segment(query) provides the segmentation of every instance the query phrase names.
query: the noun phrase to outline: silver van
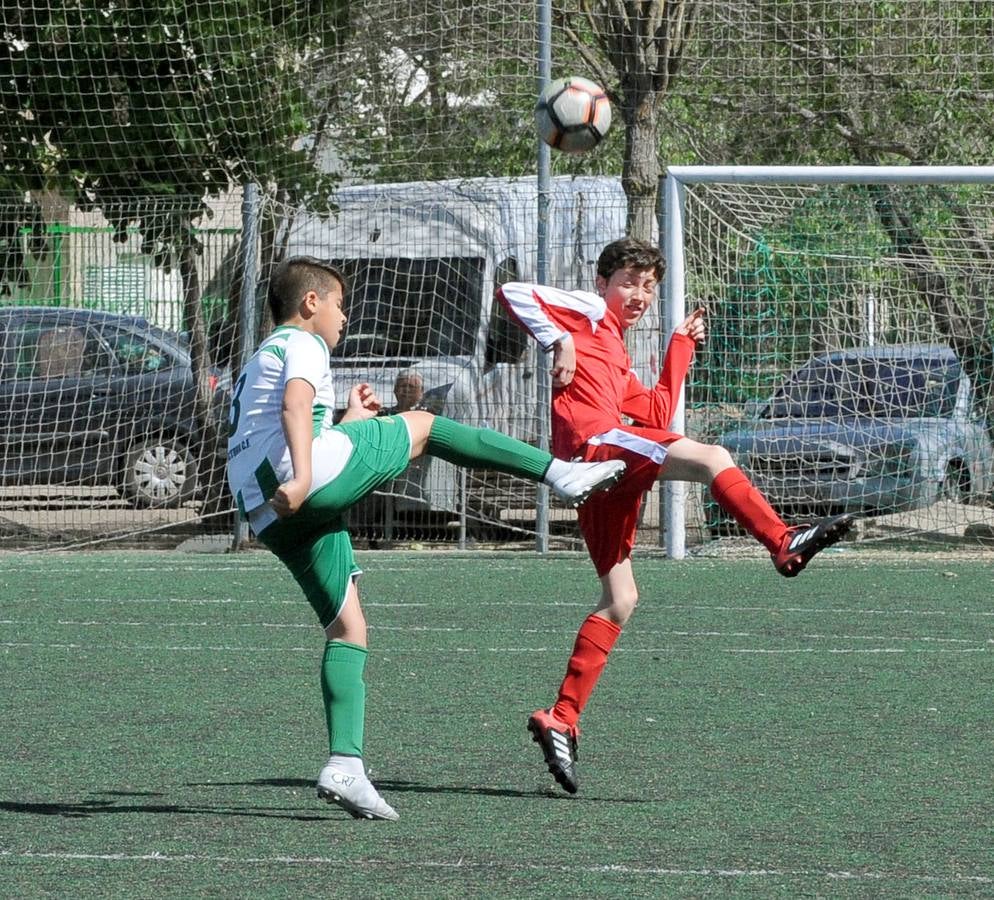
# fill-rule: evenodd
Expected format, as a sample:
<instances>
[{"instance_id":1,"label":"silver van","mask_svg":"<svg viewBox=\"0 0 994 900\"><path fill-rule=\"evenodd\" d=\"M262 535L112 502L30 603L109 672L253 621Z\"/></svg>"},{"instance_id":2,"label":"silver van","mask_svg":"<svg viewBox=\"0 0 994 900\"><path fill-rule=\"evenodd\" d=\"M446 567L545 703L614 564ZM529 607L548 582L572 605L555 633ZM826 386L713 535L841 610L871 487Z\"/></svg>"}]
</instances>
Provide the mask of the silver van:
<instances>
[{"instance_id":1,"label":"silver van","mask_svg":"<svg viewBox=\"0 0 994 900\"><path fill-rule=\"evenodd\" d=\"M535 440L539 418L548 413L536 390L537 349L494 298L496 288L509 281L537 281L537 179L484 179L357 186L340 189L334 197L338 211L325 217L297 214L286 237L287 255L308 254L333 261L349 279L346 332L331 361L338 396L344 399L353 384L367 380L388 406L394 402L394 381L401 371L420 374L425 388L422 406L471 424L488 425L525 440ZM552 179L549 221L549 283L565 289L593 289L595 261L604 244L625 234L627 203L618 177L557 177ZM460 508L459 472L437 458L417 465L394 491L397 508L454 511ZM645 379L652 379L659 343L659 319L657 310L641 327L632 358Z\"/></svg>"}]
</instances>

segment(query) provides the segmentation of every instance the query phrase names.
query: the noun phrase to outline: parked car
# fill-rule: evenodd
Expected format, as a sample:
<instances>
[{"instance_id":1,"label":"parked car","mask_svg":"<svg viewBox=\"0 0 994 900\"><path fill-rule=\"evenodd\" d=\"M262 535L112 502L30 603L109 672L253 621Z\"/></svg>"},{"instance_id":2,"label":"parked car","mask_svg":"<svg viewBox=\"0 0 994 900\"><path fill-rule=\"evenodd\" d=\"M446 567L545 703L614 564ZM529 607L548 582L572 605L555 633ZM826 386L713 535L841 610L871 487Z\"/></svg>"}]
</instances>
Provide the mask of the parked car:
<instances>
[{"instance_id":1,"label":"parked car","mask_svg":"<svg viewBox=\"0 0 994 900\"><path fill-rule=\"evenodd\" d=\"M138 506L176 506L197 493L201 430L194 416L194 387L189 350L184 336L155 327L142 318L88 310L32 307L0 308L0 484L27 487L46 484L112 485ZM222 371L212 368L210 387L215 400L212 415L219 422L227 406Z\"/></svg>"},{"instance_id":2,"label":"parked car","mask_svg":"<svg viewBox=\"0 0 994 900\"><path fill-rule=\"evenodd\" d=\"M866 516L926 507L942 498L965 502L987 501L994 476L994 452L983 421L975 414L971 383L952 350L945 345L919 344L850 349L815 357L791 374L769 402L760 409L756 420L721 434L717 442L726 447L783 516L794 517L850 512ZM722 526L712 509L708 514L713 532Z\"/></svg>"}]
</instances>

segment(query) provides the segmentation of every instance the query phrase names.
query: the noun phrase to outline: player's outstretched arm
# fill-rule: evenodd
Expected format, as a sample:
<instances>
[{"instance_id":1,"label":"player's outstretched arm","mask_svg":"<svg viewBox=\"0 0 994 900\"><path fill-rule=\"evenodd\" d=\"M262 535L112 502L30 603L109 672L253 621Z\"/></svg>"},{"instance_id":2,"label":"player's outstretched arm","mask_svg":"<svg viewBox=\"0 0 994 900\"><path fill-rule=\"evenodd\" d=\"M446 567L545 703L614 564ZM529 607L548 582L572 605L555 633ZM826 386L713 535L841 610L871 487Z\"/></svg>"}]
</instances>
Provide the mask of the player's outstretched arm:
<instances>
[{"instance_id":1,"label":"player's outstretched arm","mask_svg":"<svg viewBox=\"0 0 994 900\"><path fill-rule=\"evenodd\" d=\"M704 319L705 311L703 307L699 307L674 329L674 337L680 336L680 340L670 340L659 377L655 386L651 388L644 386L632 372L621 404L622 412L640 425L665 429L670 429L680 392L697 345L705 340L706 332Z\"/></svg>"},{"instance_id":2,"label":"player's outstretched arm","mask_svg":"<svg viewBox=\"0 0 994 900\"><path fill-rule=\"evenodd\" d=\"M698 307L679 325L675 328L674 333L689 336L698 344L702 343L706 337L706 328L705 319L706 311L704 307Z\"/></svg>"}]
</instances>

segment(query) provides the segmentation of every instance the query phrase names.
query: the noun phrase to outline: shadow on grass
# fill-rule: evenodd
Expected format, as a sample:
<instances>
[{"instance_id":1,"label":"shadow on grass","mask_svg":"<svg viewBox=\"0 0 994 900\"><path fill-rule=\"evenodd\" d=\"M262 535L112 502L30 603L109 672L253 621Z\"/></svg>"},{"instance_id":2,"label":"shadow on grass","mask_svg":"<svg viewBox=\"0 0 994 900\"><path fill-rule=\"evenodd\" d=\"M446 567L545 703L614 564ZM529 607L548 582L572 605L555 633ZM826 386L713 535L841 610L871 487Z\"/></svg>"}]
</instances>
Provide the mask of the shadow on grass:
<instances>
[{"instance_id":1,"label":"shadow on grass","mask_svg":"<svg viewBox=\"0 0 994 900\"><path fill-rule=\"evenodd\" d=\"M646 799L572 796L561 792L551 786L547 789L525 790L454 785L426 784L414 782L376 778L375 773L370 777L376 788L382 792L424 794L456 794L505 798L535 798L565 800L573 802L595 801L599 803L643 803ZM187 787L207 788L222 787L280 787L314 789L314 779L274 778L235 782L187 783Z\"/></svg>"},{"instance_id":2,"label":"shadow on grass","mask_svg":"<svg viewBox=\"0 0 994 900\"><path fill-rule=\"evenodd\" d=\"M459 794L501 797L540 797L546 795L541 791L522 791L511 789L502 789L466 786L431 785L405 781L396 781L379 779L373 774L370 779L379 790L402 793L447 794ZM187 783L187 787L209 788L214 787L241 787L264 786L314 789L315 780L282 778L280 779L256 779L251 781L231 782Z\"/></svg>"},{"instance_id":3,"label":"shadow on grass","mask_svg":"<svg viewBox=\"0 0 994 900\"><path fill-rule=\"evenodd\" d=\"M328 819L328 815L303 814L295 810L265 807L221 806L157 803L148 802L136 803L127 803L120 800L100 799L101 796L119 797L154 797L165 796L160 793L136 793L109 791L98 793L94 798L71 803L67 802L22 802L0 801L0 812L4 812L68 818L89 818L98 815L140 813L249 817L303 821L320 821Z\"/></svg>"}]
</instances>

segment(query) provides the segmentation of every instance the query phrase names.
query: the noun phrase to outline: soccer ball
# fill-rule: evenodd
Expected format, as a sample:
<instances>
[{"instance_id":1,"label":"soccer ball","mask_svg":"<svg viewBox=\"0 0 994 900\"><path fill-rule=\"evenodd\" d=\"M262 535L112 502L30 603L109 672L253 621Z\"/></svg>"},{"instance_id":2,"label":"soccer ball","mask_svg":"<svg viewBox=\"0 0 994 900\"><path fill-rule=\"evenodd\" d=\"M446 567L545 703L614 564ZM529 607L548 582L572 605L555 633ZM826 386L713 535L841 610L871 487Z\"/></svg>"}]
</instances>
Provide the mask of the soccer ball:
<instances>
[{"instance_id":1,"label":"soccer ball","mask_svg":"<svg viewBox=\"0 0 994 900\"><path fill-rule=\"evenodd\" d=\"M555 80L548 84L541 94L535 110L537 128L542 139L552 147L568 153L577 154L589 151L603 139L611 123L611 109L609 101L602 87L587 79L575 76Z\"/></svg>"}]
</instances>

